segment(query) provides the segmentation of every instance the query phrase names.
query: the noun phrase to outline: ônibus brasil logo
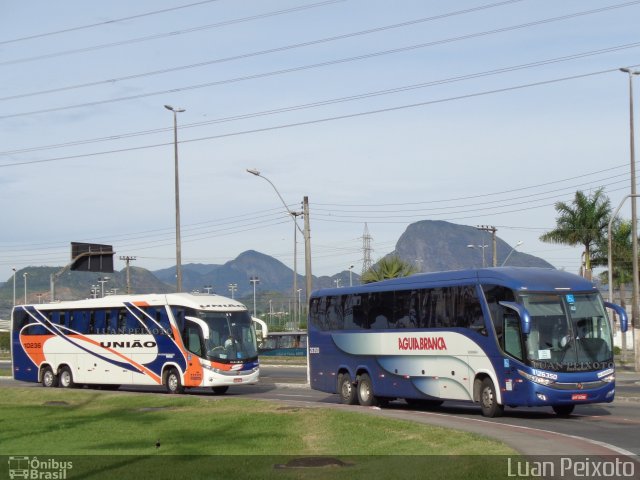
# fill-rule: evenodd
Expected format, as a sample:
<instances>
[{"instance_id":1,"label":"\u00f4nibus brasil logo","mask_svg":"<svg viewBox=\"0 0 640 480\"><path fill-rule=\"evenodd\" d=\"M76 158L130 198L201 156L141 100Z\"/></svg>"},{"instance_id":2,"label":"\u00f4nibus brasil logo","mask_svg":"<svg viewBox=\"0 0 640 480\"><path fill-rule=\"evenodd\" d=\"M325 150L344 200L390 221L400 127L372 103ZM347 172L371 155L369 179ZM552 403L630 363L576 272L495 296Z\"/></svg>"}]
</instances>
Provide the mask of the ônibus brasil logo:
<instances>
[{"instance_id":1,"label":"\u00f4nibus brasil logo","mask_svg":"<svg viewBox=\"0 0 640 480\"><path fill-rule=\"evenodd\" d=\"M37 457L31 458L27 456L10 456L8 460L9 474L10 479L20 478L27 479L50 480L63 480L68 478L68 471L73 468L73 462L69 461L60 461L55 459L49 458L42 460Z\"/></svg>"}]
</instances>

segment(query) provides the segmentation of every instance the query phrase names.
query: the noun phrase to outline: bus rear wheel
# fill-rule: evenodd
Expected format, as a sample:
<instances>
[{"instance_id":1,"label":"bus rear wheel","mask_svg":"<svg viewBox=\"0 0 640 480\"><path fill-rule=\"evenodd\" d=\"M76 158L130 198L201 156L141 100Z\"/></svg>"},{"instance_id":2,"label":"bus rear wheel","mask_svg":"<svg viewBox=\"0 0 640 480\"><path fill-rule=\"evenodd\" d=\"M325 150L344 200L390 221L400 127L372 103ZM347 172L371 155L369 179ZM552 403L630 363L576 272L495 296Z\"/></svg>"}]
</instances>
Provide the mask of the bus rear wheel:
<instances>
[{"instance_id":1,"label":"bus rear wheel","mask_svg":"<svg viewBox=\"0 0 640 480\"><path fill-rule=\"evenodd\" d=\"M47 366L44 369L42 373L42 385L45 387L56 387L58 384L58 377L56 376L51 368Z\"/></svg>"},{"instance_id":2,"label":"bus rear wheel","mask_svg":"<svg viewBox=\"0 0 640 480\"><path fill-rule=\"evenodd\" d=\"M219 386L217 387L212 387L212 390L215 395L220 395L224 394L228 391L229 387L227 386Z\"/></svg>"},{"instance_id":3,"label":"bus rear wheel","mask_svg":"<svg viewBox=\"0 0 640 480\"><path fill-rule=\"evenodd\" d=\"M355 388L348 373L343 373L338 375L338 392L340 396L340 403L348 405L354 405L358 403L357 393Z\"/></svg>"},{"instance_id":4,"label":"bus rear wheel","mask_svg":"<svg viewBox=\"0 0 640 480\"><path fill-rule=\"evenodd\" d=\"M566 417L570 416L573 411L575 407L575 405L554 405L552 407L554 411L557 415L562 417Z\"/></svg>"},{"instance_id":5,"label":"bus rear wheel","mask_svg":"<svg viewBox=\"0 0 640 480\"><path fill-rule=\"evenodd\" d=\"M480 403L483 416L491 418L498 417L502 415L504 409L503 405L499 405L497 402L497 397L495 387L491 379L486 377L482 382L480 394Z\"/></svg>"},{"instance_id":6,"label":"bus rear wheel","mask_svg":"<svg viewBox=\"0 0 640 480\"><path fill-rule=\"evenodd\" d=\"M364 373L358 377L357 388L357 392L358 402L363 406L372 406L376 405L376 399L373 393L373 389L372 382L368 374Z\"/></svg>"},{"instance_id":7,"label":"bus rear wheel","mask_svg":"<svg viewBox=\"0 0 640 480\"><path fill-rule=\"evenodd\" d=\"M75 385L71 371L69 367L64 366L60 371L59 376L59 386L63 388L73 388Z\"/></svg>"},{"instance_id":8,"label":"bus rear wheel","mask_svg":"<svg viewBox=\"0 0 640 480\"><path fill-rule=\"evenodd\" d=\"M165 381L166 388L169 394L180 394L184 392L184 388L181 383L180 376L179 372L175 368L171 368L166 375L166 383Z\"/></svg>"}]
</instances>

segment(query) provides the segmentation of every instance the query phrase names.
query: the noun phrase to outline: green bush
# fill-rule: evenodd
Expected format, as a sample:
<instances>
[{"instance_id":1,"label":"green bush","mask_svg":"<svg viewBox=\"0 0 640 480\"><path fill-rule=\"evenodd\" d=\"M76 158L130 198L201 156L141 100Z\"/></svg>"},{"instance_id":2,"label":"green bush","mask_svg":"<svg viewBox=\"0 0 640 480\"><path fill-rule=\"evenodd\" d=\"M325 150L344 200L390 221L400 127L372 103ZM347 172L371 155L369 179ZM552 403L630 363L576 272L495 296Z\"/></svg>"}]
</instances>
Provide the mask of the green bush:
<instances>
[{"instance_id":1,"label":"green bush","mask_svg":"<svg viewBox=\"0 0 640 480\"><path fill-rule=\"evenodd\" d=\"M613 352L614 350L614 355L616 355L616 356L621 354L621 348L617 346L614 346Z\"/></svg>"},{"instance_id":2,"label":"green bush","mask_svg":"<svg viewBox=\"0 0 640 480\"><path fill-rule=\"evenodd\" d=\"M10 349L9 332L0 332L0 351L9 351Z\"/></svg>"}]
</instances>

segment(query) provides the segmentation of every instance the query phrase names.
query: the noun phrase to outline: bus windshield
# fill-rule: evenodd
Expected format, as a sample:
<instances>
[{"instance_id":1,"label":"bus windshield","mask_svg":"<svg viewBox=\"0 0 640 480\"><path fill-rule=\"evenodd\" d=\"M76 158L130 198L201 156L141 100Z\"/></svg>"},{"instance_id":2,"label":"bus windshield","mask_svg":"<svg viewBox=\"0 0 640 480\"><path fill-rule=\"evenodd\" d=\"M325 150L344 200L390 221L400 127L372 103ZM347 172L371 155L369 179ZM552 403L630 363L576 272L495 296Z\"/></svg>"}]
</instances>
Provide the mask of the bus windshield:
<instances>
[{"instance_id":1,"label":"bus windshield","mask_svg":"<svg viewBox=\"0 0 640 480\"><path fill-rule=\"evenodd\" d=\"M213 360L246 360L257 356L257 346L254 327L248 312L225 312L195 311L195 318L200 320L199 324L202 328L204 348L207 358Z\"/></svg>"},{"instance_id":2,"label":"bus windshield","mask_svg":"<svg viewBox=\"0 0 640 480\"><path fill-rule=\"evenodd\" d=\"M525 340L527 361L535 368L557 371L581 371L596 370L613 366L612 335L600 296L594 292L588 294L520 294L520 300L527 309L531 318L531 331Z\"/></svg>"}]
</instances>

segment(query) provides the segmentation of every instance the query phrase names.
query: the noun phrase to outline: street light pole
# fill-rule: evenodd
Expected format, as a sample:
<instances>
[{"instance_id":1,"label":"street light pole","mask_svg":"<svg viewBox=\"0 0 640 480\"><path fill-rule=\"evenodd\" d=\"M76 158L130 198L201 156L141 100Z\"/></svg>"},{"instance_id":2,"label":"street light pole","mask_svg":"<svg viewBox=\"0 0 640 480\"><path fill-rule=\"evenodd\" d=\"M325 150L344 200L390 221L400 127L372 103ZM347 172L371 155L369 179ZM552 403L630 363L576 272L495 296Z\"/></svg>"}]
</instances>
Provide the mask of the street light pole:
<instances>
[{"instance_id":1,"label":"street light pole","mask_svg":"<svg viewBox=\"0 0 640 480\"><path fill-rule=\"evenodd\" d=\"M27 299L27 280L28 274L26 271L24 274L23 272L24 284L24 302L25 306L28 302Z\"/></svg>"},{"instance_id":2,"label":"street light pole","mask_svg":"<svg viewBox=\"0 0 640 480\"><path fill-rule=\"evenodd\" d=\"M293 279L293 288L294 312L298 310L296 305L297 299L297 230L305 236L305 232L301 229L297 223L297 216L301 215L301 212L296 212L291 210L286 203L276 187L268 178L264 176L256 169L247 169L246 171L251 174L262 178L268 182L272 186L288 213L292 217L294 224L294 258L293 262L294 266ZM299 318L296 323L299 324Z\"/></svg>"},{"instance_id":3,"label":"street light pole","mask_svg":"<svg viewBox=\"0 0 640 480\"><path fill-rule=\"evenodd\" d=\"M180 219L179 185L179 173L178 152L177 129L177 113L185 112L185 109L180 108L176 108L170 105L164 105L165 108L173 112L174 126L174 168L175 172L174 176L175 180L175 210L176 232L176 291L181 293L182 289L181 248Z\"/></svg>"},{"instance_id":4,"label":"street light pole","mask_svg":"<svg viewBox=\"0 0 640 480\"><path fill-rule=\"evenodd\" d=\"M253 316L256 317L256 284L260 282L259 278L255 276L250 277L250 282L253 286Z\"/></svg>"},{"instance_id":5,"label":"street light pole","mask_svg":"<svg viewBox=\"0 0 640 480\"><path fill-rule=\"evenodd\" d=\"M627 73L629 81L629 115L630 137L630 161L631 183L631 195L632 251L633 292L632 295L632 323L634 335L635 363L636 371L640 371L640 353L638 350L640 339L637 338L638 320L638 305L640 286L638 262L637 214L636 189L635 159L634 124L633 93L633 76L640 75L640 71L635 71L628 68L621 68L620 71Z\"/></svg>"},{"instance_id":6,"label":"street light pole","mask_svg":"<svg viewBox=\"0 0 640 480\"><path fill-rule=\"evenodd\" d=\"M516 249L523 244L523 241L518 241L517 243L512 249L500 266L504 266L507 262Z\"/></svg>"}]
</instances>

